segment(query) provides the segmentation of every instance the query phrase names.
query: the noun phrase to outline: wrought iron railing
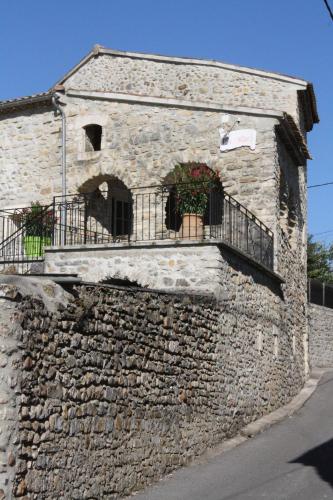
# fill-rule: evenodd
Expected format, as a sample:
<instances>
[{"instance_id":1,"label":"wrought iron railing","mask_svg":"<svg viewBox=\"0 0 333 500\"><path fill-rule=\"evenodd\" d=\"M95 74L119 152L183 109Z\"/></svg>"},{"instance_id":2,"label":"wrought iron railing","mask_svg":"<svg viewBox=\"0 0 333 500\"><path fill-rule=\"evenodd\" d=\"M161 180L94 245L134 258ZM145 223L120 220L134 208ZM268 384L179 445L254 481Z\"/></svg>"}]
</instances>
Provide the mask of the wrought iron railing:
<instances>
[{"instance_id":1,"label":"wrought iron railing","mask_svg":"<svg viewBox=\"0 0 333 500\"><path fill-rule=\"evenodd\" d=\"M180 203L175 185L126 189L112 189L105 191L97 190L93 193L85 193L64 197L55 197L52 206L44 207L37 222L42 227L45 216L52 208L53 214L53 231L41 231L40 245L39 250L31 251L29 256L26 238L30 230L29 224L16 228L11 213L6 212L0 213L0 221L3 227L0 248L0 266L10 263L38 261L42 259L44 246L48 244L66 246L70 245L109 244L123 242L146 242L160 240L190 240L194 241L213 240L224 242L269 269L273 269L273 234L263 223L234 198L217 188L205 188L207 199L206 208L202 217L191 214L181 214Z\"/></svg>"},{"instance_id":2,"label":"wrought iron railing","mask_svg":"<svg viewBox=\"0 0 333 500\"><path fill-rule=\"evenodd\" d=\"M94 193L67 196L65 201L60 197L55 200L56 219L61 220L61 209L66 211L66 228L57 225L54 237L55 245L64 239L67 245L119 242L145 242L157 240L180 240L184 239L197 240L221 240L247 255L256 261L271 269L273 268L273 234L259 219L231 196L215 188L206 189L207 195L207 206L202 218L193 215L181 216L175 185L138 188L114 192L98 190Z\"/></svg>"},{"instance_id":3,"label":"wrought iron railing","mask_svg":"<svg viewBox=\"0 0 333 500\"><path fill-rule=\"evenodd\" d=\"M47 206L40 205L33 211L28 208L20 208L0 210L0 272L10 272L23 274L27 272L40 272L42 269L38 263L43 261L44 255L44 247L53 243L53 239L55 224L54 213L54 203Z\"/></svg>"}]
</instances>

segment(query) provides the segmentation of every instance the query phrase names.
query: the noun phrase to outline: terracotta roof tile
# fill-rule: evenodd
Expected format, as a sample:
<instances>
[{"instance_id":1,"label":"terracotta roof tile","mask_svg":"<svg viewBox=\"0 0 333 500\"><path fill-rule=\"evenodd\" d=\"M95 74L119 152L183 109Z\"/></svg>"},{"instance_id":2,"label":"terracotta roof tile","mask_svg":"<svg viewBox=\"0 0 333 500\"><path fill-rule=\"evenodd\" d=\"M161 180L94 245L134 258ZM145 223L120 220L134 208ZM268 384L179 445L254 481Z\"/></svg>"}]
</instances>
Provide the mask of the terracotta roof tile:
<instances>
[{"instance_id":1,"label":"terracotta roof tile","mask_svg":"<svg viewBox=\"0 0 333 500\"><path fill-rule=\"evenodd\" d=\"M39 103L46 103L51 102L52 94L53 96L54 91L50 91L27 96L11 99L0 101L0 113L9 110L13 109L19 106L32 104Z\"/></svg>"}]
</instances>

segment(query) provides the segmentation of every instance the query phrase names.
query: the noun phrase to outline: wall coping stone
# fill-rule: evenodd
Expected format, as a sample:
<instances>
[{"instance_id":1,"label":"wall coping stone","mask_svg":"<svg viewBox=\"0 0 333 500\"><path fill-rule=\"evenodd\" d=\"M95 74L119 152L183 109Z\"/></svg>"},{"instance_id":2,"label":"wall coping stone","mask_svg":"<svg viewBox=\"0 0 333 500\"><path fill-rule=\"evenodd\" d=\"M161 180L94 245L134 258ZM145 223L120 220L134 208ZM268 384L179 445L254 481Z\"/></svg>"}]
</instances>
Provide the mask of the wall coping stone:
<instances>
[{"instance_id":1,"label":"wall coping stone","mask_svg":"<svg viewBox=\"0 0 333 500\"><path fill-rule=\"evenodd\" d=\"M15 301L19 301L23 297L32 297L43 302L48 311L54 312L60 309L65 308L67 304L71 299L71 295L59 286L56 285L52 280L39 277L15 275L0 275L0 299Z\"/></svg>"}]
</instances>

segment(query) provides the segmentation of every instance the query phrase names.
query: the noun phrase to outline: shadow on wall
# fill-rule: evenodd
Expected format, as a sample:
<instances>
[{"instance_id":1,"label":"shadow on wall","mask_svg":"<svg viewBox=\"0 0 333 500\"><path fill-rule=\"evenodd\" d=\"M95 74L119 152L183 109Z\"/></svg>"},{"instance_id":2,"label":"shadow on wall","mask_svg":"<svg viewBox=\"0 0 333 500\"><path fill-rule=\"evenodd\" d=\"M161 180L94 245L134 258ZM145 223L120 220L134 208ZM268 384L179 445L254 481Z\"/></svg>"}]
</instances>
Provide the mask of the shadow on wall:
<instances>
[{"instance_id":1,"label":"shadow on wall","mask_svg":"<svg viewBox=\"0 0 333 500\"><path fill-rule=\"evenodd\" d=\"M103 284L110 285L117 287L125 287L138 288L142 288L142 285L137 282L138 281L134 281L124 278L126 279L121 278L109 277L99 282L99 284Z\"/></svg>"},{"instance_id":2,"label":"shadow on wall","mask_svg":"<svg viewBox=\"0 0 333 500\"><path fill-rule=\"evenodd\" d=\"M251 263L247 263L245 259L241 259L223 246L221 244L219 248L221 255L226 262L236 271L252 278L254 283L262 285L268 288L275 294L283 300L283 293L281 289L280 283L275 279L269 275L264 272L258 272L258 269Z\"/></svg>"},{"instance_id":3,"label":"shadow on wall","mask_svg":"<svg viewBox=\"0 0 333 500\"><path fill-rule=\"evenodd\" d=\"M333 466L332 468L333 460L333 437L332 439L314 448L302 455L291 461L290 463L299 463L304 465L309 466L314 468L321 479L333 487Z\"/></svg>"}]
</instances>

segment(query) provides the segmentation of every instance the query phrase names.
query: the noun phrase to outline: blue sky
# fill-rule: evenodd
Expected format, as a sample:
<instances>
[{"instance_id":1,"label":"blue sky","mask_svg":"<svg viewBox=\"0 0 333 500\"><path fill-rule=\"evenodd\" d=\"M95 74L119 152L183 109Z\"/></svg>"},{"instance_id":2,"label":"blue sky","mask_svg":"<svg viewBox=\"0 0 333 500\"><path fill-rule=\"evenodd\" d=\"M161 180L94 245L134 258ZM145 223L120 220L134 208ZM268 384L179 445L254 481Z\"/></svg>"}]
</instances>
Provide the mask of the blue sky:
<instances>
[{"instance_id":1,"label":"blue sky","mask_svg":"<svg viewBox=\"0 0 333 500\"><path fill-rule=\"evenodd\" d=\"M314 83L321 121L309 135L309 146L314 159L308 163L308 181L309 185L333 180L332 158L333 150L332 134L333 130L333 64L333 24L325 8L323 0L104 0L42 0L0 0L0 65L1 69L0 88L0 99L26 95L46 90L73 66L97 43L115 49L188 56L215 59L237 64L265 69L302 77ZM333 185L309 190L309 232L316 233L332 232L319 234L315 238L328 242L333 241L333 222L332 213Z\"/></svg>"}]
</instances>

